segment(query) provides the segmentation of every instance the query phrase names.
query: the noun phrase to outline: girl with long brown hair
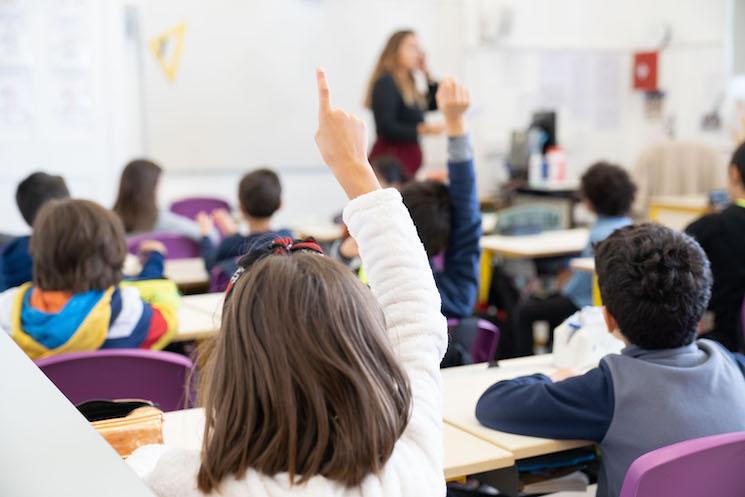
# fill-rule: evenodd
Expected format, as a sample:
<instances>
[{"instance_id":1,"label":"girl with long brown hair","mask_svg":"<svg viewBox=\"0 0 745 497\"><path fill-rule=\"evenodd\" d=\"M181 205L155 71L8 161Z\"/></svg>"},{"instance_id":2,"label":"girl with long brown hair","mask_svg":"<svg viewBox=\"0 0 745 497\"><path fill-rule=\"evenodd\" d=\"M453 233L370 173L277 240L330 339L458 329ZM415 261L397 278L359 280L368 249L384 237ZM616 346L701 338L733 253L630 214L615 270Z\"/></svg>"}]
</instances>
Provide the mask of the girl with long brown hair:
<instances>
[{"instance_id":1,"label":"girl with long brown hair","mask_svg":"<svg viewBox=\"0 0 745 497\"><path fill-rule=\"evenodd\" d=\"M158 207L158 192L162 174L162 168L150 160L139 159L129 162L122 171L117 198L112 209L122 220L127 235L132 235L156 231L174 233L199 241L202 237L198 223Z\"/></svg>"},{"instance_id":2,"label":"girl with long brown hair","mask_svg":"<svg viewBox=\"0 0 745 497\"><path fill-rule=\"evenodd\" d=\"M443 125L424 122L424 111L437 109L437 105L434 97L437 90L437 83L431 78L424 53L420 47L416 34L410 30L402 30L391 34L376 64L369 81L364 104L373 111L376 127L377 137L370 154L370 160L383 155L391 155L397 157L402 163L412 178L422 163L422 153L418 138L423 135L440 134L445 130ZM415 71L421 71L426 76L428 83L428 91L425 95L416 87Z\"/></svg>"},{"instance_id":3,"label":"girl with long brown hair","mask_svg":"<svg viewBox=\"0 0 745 497\"><path fill-rule=\"evenodd\" d=\"M399 193L393 189L382 190L366 157L367 133L363 121L331 107L325 73L318 71L320 110L316 140L321 154L350 199L344 213L345 221L356 240L370 280L370 289L362 284L344 266L320 254L315 243L282 239L271 242L261 254L248 254L227 292L221 329L205 359L200 386L206 418L202 452L155 446L140 448L128 461L159 496L201 496L213 493L225 496L286 496L389 497L421 495L444 496L442 405L439 364L447 345L446 321L440 313L440 299L425 252Z\"/></svg>"}]
</instances>

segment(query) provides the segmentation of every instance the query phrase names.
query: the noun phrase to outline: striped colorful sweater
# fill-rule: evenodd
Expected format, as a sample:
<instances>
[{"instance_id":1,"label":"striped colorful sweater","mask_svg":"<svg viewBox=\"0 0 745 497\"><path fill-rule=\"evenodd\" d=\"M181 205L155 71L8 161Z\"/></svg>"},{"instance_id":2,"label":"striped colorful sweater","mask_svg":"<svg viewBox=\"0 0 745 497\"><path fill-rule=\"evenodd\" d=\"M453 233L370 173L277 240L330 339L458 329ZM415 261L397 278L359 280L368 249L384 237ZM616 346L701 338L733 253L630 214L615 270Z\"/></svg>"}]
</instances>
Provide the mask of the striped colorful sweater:
<instances>
[{"instance_id":1,"label":"striped colorful sweater","mask_svg":"<svg viewBox=\"0 0 745 497\"><path fill-rule=\"evenodd\" d=\"M137 348L160 349L167 345L177 329L177 312L180 298L175 283L161 278L129 280L103 291L92 291L71 295L60 292L46 292L33 287L30 283L0 293L0 329L11 336L32 359L38 359L62 353L96 350L104 348ZM153 264L149 260L147 265L151 271Z\"/></svg>"}]
</instances>

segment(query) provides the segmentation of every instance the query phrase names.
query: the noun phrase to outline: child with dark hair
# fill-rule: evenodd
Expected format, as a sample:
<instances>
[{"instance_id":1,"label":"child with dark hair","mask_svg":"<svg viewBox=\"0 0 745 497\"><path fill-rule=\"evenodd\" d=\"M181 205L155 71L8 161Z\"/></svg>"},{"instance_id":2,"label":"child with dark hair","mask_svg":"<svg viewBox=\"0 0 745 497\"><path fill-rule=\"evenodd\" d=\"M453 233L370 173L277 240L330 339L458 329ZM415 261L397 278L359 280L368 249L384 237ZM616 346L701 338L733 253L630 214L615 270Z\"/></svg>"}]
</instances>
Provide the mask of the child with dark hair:
<instances>
[{"instance_id":1,"label":"child with dark hair","mask_svg":"<svg viewBox=\"0 0 745 497\"><path fill-rule=\"evenodd\" d=\"M433 181L410 182L401 189L402 198L413 220L428 257L432 263L434 278L440 293L443 314L448 317L459 318L470 316L475 305L478 291L481 227L481 219L477 194L475 168L470 138L465 127L464 114L470 104L470 97L467 89L447 77L439 85L437 100L448 99L448 107L439 107L445 116L448 139L448 170L449 186Z\"/></svg>"},{"instance_id":2,"label":"child with dark hair","mask_svg":"<svg viewBox=\"0 0 745 497\"><path fill-rule=\"evenodd\" d=\"M23 180L18 186L16 192L16 202L21 214L28 225L33 226L37 213L46 202L55 199L69 198L70 194L64 180L61 176L52 175L42 172L35 172ZM32 280L32 262L29 248L30 236L22 236L14 239L3 246L0 255L0 292Z\"/></svg>"},{"instance_id":3,"label":"child with dark hair","mask_svg":"<svg viewBox=\"0 0 745 497\"><path fill-rule=\"evenodd\" d=\"M524 356L533 354L533 324L538 321L547 321L551 331L582 307L592 305L592 275L585 272L574 272L558 293L543 299L532 297L516 306L513 312L511 333L505 337L503 355L512 356ZM589 241L582 253L583 258L593 256L593 245L609 236L613 231L632 222L628 215L635 196L636 188L628 174L622 167L605 162L599 162L592 165L582 176L580 190L586 206L597 215L597 219L591 228Z\"/></svg>"},{"instance_id":4,"label":"child with dark hair","mask_svg":"<svg viewBox=\"0 0 745 497\"><path fill-rule=\"evenodd\" d=\"M744 349L741 311L745 294L745 142L735 152L728 167L729 191L733 204L721 212L707 215L691 224L685 231L699 242L710 260L714 281L709 309L713 314L713 329L707 331L705 337L719 342L732 351L740 351Z\"/></svg>"},{"instance_id":5,"label":"child with dark hair","mask_svg":"<svg viewBox=\"0 0 745 497\"><path fill-rule=\"evenodd\" d=\"M230 213L224 210L216 210L211 216L206 213L200 213L197 218L202 235L201 246L202 255L208 271L217 265L225 265L225 271L230 274L235 267L235 259L245 254L253 244L268 237L285 236L293 236L288 230L273 231L271 225L271 218L281 206L281 196L282 190L279 177L274 171L267 169L259 169L246 174L240 181L238 191L240 210L249 227L249 235L244 235L238 232L238 225ZM224 237L217 247L209 236L213 231L215 223Z\"/></svg>"},{"instance_id":6,"label":"child with dark hair","mask_svg":"<svg viewBox=\"0 0 745 497\"><path fill-rule=\"evenodd\" d=\"M35 229L30 241L30 250L33 260L33 282L0 293L0 331L7 333L33 360L61 353L98 350L104 348L143 348L158 349L165 346L176 329L179 295L175 284L163 278L164 248L160 242L145 241L140 248L147 257L137 281L122 282L122 268L127 251L123 226L117 215L91 201L66 199L49 202L40 211L34 223Z\"/></svg>"},{"instance_id":7,"label":"child with dark hair","mask_svg":"<svg viewBox=\"0 0 745 497\"><path fill-rule=\"evenodd\" d=\"M483 394L476 407L476 417L484 426L511 433L550 438L589 440L599 444L602 456L597 495L603 497L619 495L626 472L635 459L652 450L685 440L723 433L745 430L745 357L731 354L714 341L695 340L698 325L706 309L711 293L712 278L706 254L692 238L660 225L645 224L620 229L597 246L595 259L599 285L604 304L605 320L611 333L628 345L620 354L609 354L596 367L580 377L566 371L557 373L553 379L539 374L496 383Z\"/></svg>"},{"instance_id":8,"label":"child with dark hair","mask_svg":"<svg viewBox=\"0 0 745 497\"><path fill-rule=\"evenodd\" d=\"M383 155L375 158L371 161L372 168L376 176L384 188L392 187L400 190L403 185L409 180L404 170L400 161L397 157L390 155Z\"/></svg>"}]
</instances>

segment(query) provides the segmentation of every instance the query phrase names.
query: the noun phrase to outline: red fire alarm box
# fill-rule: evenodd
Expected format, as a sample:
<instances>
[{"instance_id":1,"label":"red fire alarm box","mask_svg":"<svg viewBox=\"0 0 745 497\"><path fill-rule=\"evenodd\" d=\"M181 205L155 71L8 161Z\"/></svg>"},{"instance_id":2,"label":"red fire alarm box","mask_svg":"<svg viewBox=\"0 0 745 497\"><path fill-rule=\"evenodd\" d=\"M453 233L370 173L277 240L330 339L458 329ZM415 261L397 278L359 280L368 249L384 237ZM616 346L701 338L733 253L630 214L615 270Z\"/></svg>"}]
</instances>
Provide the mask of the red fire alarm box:
<instances>
[{"instance_id":1,"label":"red fire alarm box","mask_svg":"<svg viewBox=\"0 0 745 497\"><path fill-rule=\"evenodd\" d=\"M633 69L633 89L646 92L653 92L658 90L658 52L638 52L634 54Z\"/></svg>"}]
</instances>

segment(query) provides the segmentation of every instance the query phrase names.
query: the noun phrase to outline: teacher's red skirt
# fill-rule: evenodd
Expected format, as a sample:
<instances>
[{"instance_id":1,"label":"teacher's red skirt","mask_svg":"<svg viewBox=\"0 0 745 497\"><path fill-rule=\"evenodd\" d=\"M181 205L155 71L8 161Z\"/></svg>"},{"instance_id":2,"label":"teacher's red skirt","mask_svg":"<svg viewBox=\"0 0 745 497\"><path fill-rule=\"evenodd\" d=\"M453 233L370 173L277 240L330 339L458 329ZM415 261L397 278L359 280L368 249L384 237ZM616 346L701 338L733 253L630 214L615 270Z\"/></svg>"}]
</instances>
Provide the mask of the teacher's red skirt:
<instances>
[{"instance_id":1,"label":"teacher's red skirt","mask_svg":"<svg viewBox=\"0 0 745 497\"><path fill-rule=\"evenodd\" d=\"M405 171L409 178L413 178L418 170L421 166L423 157L421 148L418 142L403 143L401 142L392 142L379 137L375 142L370 152L369 159L372 162L376 157L385 156L393 156L399 159Z\"/></svg>"}]
</instances>

